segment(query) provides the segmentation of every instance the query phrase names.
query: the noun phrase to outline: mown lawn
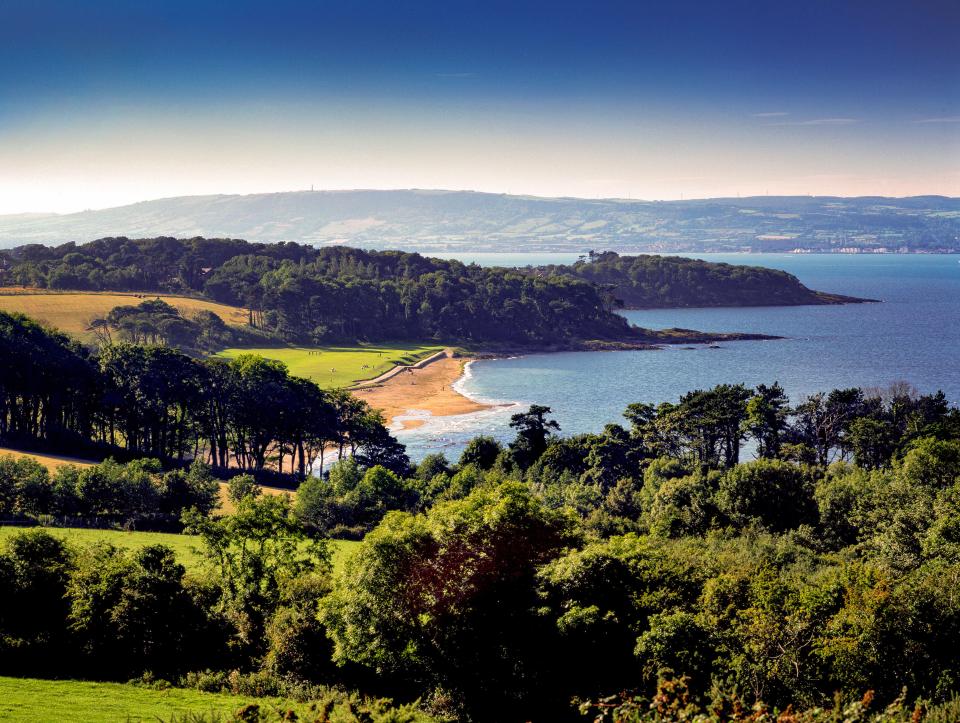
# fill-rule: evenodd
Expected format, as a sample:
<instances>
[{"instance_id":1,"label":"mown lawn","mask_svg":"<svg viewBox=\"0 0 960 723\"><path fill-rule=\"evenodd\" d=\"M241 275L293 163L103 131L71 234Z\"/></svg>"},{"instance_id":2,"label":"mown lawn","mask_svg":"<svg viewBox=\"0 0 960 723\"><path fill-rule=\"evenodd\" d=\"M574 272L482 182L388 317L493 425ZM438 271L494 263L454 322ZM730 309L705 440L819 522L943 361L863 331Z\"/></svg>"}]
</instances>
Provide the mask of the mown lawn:
<instances>
[{"instance_id":1,"label":"mown lawn","mask_svg":"<svg viewBox=\"0 0 960 723\"><path fill-rule=\"evenodd\" d=\"M204 716L200 721L231 720L234 713L249 703L255 703L265 710L272 708L298 711L301 718L311 720L305 706L276 699L257 699L248 697L209 693L185 689L155 690L130 684L0 677L0 720L31 722L69 721L78 723L181 720L186 716Z\"/></svg>"},{"instance_id":2,"label":"mown lawn","mask_svg":"<svg viewBox=\"0 0 960 723\"><path fill-rule=\"evenodd\" d=\"M172 548L179 562L189 569L195 569L201 561L200 555L196 552L199 542L197 536L150 532L130 532L118 530L106 530L71 528L43 528L48 532L64 539L76 546L81 547L103 541L121 547L133 550L152 544L163 544ZM334 540L331 544L332 561L335 568L339 567L358 543L354 541ZM0 546L11 536L28 528L16 526L0 526Z\"/></svg>"},{"instance_id":3,"label":"mown lawn","mask_svg":"<svg viewBox=\"0 0 960 723\"><path fill-rule=\"evenodd\" d=\"M410 365L442 350L444 346L408 344L383 344L385 345L257 348L231 348L220 352L219 356L232 359L247 352L284 362L292 375L309 378L324 388L340 388L350 386L360 381L372 379L398 365Z\"/></svg>"}]
</instances>

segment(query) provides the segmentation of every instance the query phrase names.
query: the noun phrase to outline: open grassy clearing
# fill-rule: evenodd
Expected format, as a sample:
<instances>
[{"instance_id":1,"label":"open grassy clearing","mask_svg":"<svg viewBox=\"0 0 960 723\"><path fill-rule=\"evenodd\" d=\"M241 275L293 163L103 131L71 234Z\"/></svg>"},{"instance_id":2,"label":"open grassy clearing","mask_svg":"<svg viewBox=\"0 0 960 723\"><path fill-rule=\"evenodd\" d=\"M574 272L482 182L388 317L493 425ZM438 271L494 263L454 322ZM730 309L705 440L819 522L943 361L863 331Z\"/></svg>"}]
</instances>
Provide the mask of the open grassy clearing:
<instances>
[{"instance_id":1,"label":"open grassy clearing","mask_svg":"<svg viewBox=\"0 0 960 723\"><path fill-rule=\"evenodd\" d=\"M106 542L119 547L135 550L151 544L165 544L173 549L178 561L188 569L196 569L202 560L196 549L200 545L197 536L165 533L73 528L50 528L44 529L51 534L59 537L78 547L88 546L100 542ZM340 567L359 543L345 540L336 540L330 542L333 565L335 569ZM18 526L0 526L0 545L5 544L6 540L16 533L30 528Z\"/></svg>"},{"instance_id":2,"label":"open grassy clearing","mask_svg":"<svg viewBox=\"0 0 960 723\"><path fill-rule=\"evenodd\" d=\"M52 473L58 468L68 465L73 465L79 467L89 467L98 463L95 461L73 457L20 451L8 448L0 447L0 456L9 455L17 459L26 458L34 459L44 466Z\"/></svg>"},{"instance_id":3,"label":"open grassy clearing","mask_svg":"<svg viewBox=\"0 0 960 723\"><path fill-rule=\"evenodd\" d=\"M93 336L87 329L94 318L104 316L115 307L123 305L135 305L145 300L161 299L180 310L183 315L188 317L200 310L208 310L218 315L226 323L233 326L245 326L248 319L246 309L204 300L172 295L142 294L115 292L54 292L47 290L25 289L14 287L0 287L0 311L18 312L87 341L93 340Z\"/></svg>"},{"instance_id":4,"label":"open grassy clearing","mask_svg":"<svg viewBox=\"0 0 960 723\"><path fill-rule=\"evenodd\" d=\"M413 364L435 353L444 350L443 346L398 343L356 346L287 347L269 348L233 348L222 351L219 355L226 358L235 358L241 354L250 353L281 361L286 364L292 375L309 378L324 388L348 387L358 382L375 378L396 366Z\"/></svg>"},{"instance_id":5,"label":"open grassy clearing","mask_svg":"<svg viewBox=\"0 0 960 723\"><path fill-rule=\"evenodd\" d=\"M204 716L203 720L233 720L233 714L246 705L255 703L268 710L272 707L284 710L293 710L309 721L308 706L278 699L258 699L253 697L208 693L187 689L156 690L127 684L61 680L45 680L26 678L0 677L0 719L27 722L72 721L78 723L144 721L165 721L173 718L182 719L188 714Z\"/></svg>"}]
</instances>

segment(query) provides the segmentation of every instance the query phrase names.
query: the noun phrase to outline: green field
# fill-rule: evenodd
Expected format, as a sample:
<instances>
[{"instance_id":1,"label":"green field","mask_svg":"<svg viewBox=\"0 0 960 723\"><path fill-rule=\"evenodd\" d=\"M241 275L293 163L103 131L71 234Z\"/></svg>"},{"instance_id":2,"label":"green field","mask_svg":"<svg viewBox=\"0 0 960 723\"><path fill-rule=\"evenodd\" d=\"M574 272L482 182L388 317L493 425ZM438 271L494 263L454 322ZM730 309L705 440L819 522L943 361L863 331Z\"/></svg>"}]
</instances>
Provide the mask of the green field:
<instances>
[{"instance_id":1,"label":"green field","mask_svg":"<svg viewBox=\"0 0 960 723\"><path fill-rule=\"evenodd\" d=\"M125 531L70 528L43 528L49 532L64 539L77 546L84 546L100 542L108 542L118 547L136 549L152 544L165 544L173 549L179 562L189 569L195 568L202 561L200 556L196 551L200 541L195 536L152 532L129 532ZM332 563L338 568L358 543L353 541L335 540L331 543ZM0 544L13 535L28 528L16 526L0 526Z\"/></svg>"},{"instance_id":2,"label":"green field","mask_svg":"<svg viewBox=\"0 0 960 723\"><path fill-rule=\"evenodd\" d=\"M250 697L208 693L187 689L156 690L127 684L0 677L0 720L40 722L67 721L82 723L90 722L165 721L175 718L181 720L188 715L204 717L199 720L232 720L234 713L247 704L256 703L263 709L299 710L301 718L310 720L306 706L275 699L258 699Z\"/></svg>"},{"instance_id":3,"label":"green field","mask_svg":"<svg viewBox=\"0 0 960 723\"><path fill-rule=\"evenodd\" d=\"M231 348L220 352L219 356L232 359L242 354L251 353L284 362L292 375L309 378L324 388L334 388L349 387L357 382L372 379L396 366L413 364L443 349L445 347L410 344L387 344L386 345L258 348Z\"/></svg>"}]
</instances>

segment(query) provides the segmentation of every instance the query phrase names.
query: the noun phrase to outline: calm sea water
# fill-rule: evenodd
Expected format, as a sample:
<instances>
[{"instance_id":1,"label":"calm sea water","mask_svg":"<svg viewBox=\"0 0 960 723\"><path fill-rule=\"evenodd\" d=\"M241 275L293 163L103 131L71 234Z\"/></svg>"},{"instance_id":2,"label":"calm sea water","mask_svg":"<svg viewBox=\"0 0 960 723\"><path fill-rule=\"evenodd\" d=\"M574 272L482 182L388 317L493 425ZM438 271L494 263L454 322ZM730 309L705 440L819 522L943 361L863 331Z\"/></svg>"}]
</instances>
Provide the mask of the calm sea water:
<instances>
[{"instance_id":1,"label":"calm sea water","mask_svg":"<svg viewBox=\"0 0 960 723\"><path fill-rule=\"evenodd\" d=\"M758 384L779 381L794 400L817 391L853 386L884 386L904 379L926 393L942 389L955 405L960 402L960 255L866 256L765 254L712 254L696 256L712 261L758 265L787 270L813 289L879 299L883 303L828 306L631 311L624 314L634 323L649 328L681 327L710 331L735 331L773 334L788 337L777 341L723 343L720 349L669 347L659 351L583 352L532 355L473 363L457 387L468 396L505 406L477 414L428 419L424 426L397 434L414 459L438 450L455 459L467 439L482 433L510 440L509 415L532 403L550 405L565 434L598 431L608 422L622 422L621 413L630 402L674 401L685 392L722 383ZM571 262L577 254L450 254L468 263L516 265Z\"/></svg>"}]
</instances>

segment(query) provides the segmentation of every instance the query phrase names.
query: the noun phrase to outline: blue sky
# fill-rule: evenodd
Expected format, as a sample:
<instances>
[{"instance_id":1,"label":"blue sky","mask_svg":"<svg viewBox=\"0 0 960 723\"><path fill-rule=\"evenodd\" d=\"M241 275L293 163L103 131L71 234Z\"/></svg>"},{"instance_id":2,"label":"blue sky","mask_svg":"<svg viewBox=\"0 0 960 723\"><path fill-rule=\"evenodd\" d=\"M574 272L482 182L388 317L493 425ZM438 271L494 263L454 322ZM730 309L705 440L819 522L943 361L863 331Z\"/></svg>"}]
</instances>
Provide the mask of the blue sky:
<instances>
[{"instance_id":1,"label":"blue sky","mask_svg":"<svg viewBox=\"0 0 960 723\"><path fill-rule=\"evenodd\" d=\"M274 2L0 0L0 212L79 210L169 195L364 187L445 187L532 194L664 198L767 193L881 194L960 193L960 2L818 2L427 2L422 0Z\"/></svg>"}]
</instances>

